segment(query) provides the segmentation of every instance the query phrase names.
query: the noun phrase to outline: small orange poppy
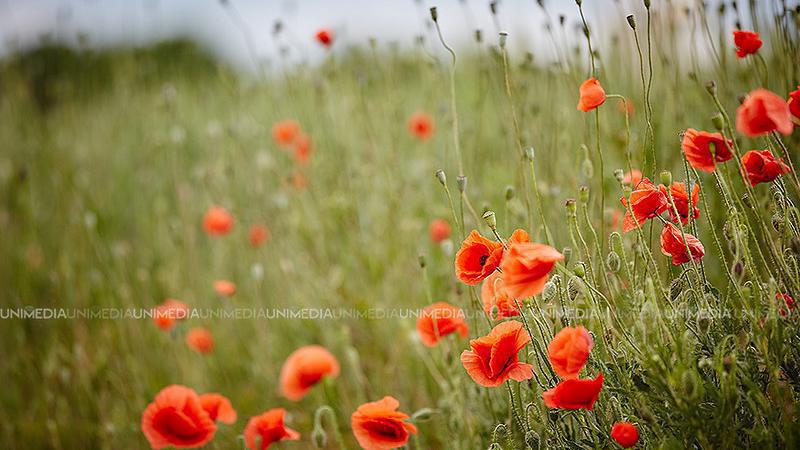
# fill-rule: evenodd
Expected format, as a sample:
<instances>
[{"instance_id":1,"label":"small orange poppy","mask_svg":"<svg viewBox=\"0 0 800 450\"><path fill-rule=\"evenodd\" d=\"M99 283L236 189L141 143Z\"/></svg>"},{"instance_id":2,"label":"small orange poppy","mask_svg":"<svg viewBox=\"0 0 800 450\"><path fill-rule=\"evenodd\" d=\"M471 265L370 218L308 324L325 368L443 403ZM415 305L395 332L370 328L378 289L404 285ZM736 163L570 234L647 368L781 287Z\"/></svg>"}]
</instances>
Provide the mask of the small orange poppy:
<instances>
[{"instance_id":1,"label":"small orange poppy","mask_svg":"<svg viewBox=\"0 0 800 450\"><path fill-rule=\"evenodd\" d=\"M433 134L435 128L433 120L431 116L423 112L416 112L409 117L407 124L407 126L410 133L423 141L429 139Z\"/></svg>"},{"instance_id":2,"label":"small orange poppy","mask_svg":"<svg viewBox=\"0 0 800 450\"><path fill-rule=\"evenodd\" d=\"M292 156L295 161L299 164L304 165L308 164L310 160L313 148L311 138L304 134L300 134L296 139L294 143Z\"/></svg>"},{"instance_id":3,"label":"small orange poppy","mask_svg":"<svg viewBox=\"0 0 800 450\"><path fill-rule=\"evenodd\" d=\"M163 303L155 307L153 314L153 321L161 330L168 331L172 329L177 321L185 319L188 316L189 310L186 304L180 300L170 299L166 299Z\"/></svg>"},{"instance_id":4,"label":"small orange poppy","mask_svg":"<svg viewBox=\"0 0 800 450\"><path fill-rule=\"evenodd\" d=\"M541 293L556 262L563 260L564 256L554 248L544 244L525 242L510 242L509 249L503 257L500 267L503 274L503 281L506 292L513 298L520 299L537 295Z\"/></svg>"},{"instance_id":5,"label":"small orange poppy","mask_svg":"<svg viewBox=\"0 0 800 450\"><path fill-rule=\"evenodd\" d=\"M234 222L233 216L225 209L219 206L212 206L207 211L203 219L203 228L208 235L213 236L221 236L229 233L233 226Z\"/></svg>"},{"instance_id":6,"label":"small orange poppy","mask_svg":"<svg viewBox=\"0 0 800 450\"><path fill-rule=\"evenodd\" d=\"M626 232L633 230L642 225L647 220L656 217L669 208L669 203L666 195L650 182L649 178L644 178L636 187L632 192L629 199L622 197L620 200L625 209L625 215L623 219L623 231ZM630 209L628 206L630 202Z\"/></svg>"},{"instance_id":7,"label":"small orange poppy","mask_svg":"<svg viewBox=\"0 0 800 450\"><path fill-rule=\"evenodd\" d=\"M482 236L474 229L469 236L465 239L456 255L455 264L455 274L458 279L468 285L476 285L491 274L497 267L503 255L503 244L490 240Z\"/></svg>"},{"instance_id":8,"label":"small orange poppy","mask_svg":"<svg viewBox=\"0 0 800 450\"><path fill-rule=\"evenodd\" d=\"M179 448L195 448L203 446L212 440L217 429L216 425L202 405L197 393L193 390L187 387L179 385L170 385L161 390L143 412L141 423L141 428L152 449L160 449L172 446Z\"/></svg>"},{"instance_id":9,"label":"small orange poppy","mask_svg":"<svg viewBox=\"0 0 800 450\"><path fill-rule=\"evenodd\" d=\"M211 420L227 424L232 424L236 421L237 415L236 411L234 410L230 401L225 397L217 393L200 394L199 399L200 403L203 409L208 413Z\"/></svg>"},{"instance_id":10,"label":"small orange poppy","mask_svg":"<svg viewBox=\"0 0 800 450\"><path fill-rule=\"evenodd\" d=\"M287 440L300 440L300 433L285 426L285 417L286 411L282 408L276 408L265 412L258 416L252 417L248 422L243 433L246 447L250 450L262 450L266 449L276 442Z\"/></svg>"},{"instance_id":11,"label":"small orange poppy","mask_svg":"<svg viewBox=\"0 0 800 450\"><path fill-rule=\"evenodd\" d=\"M606 99L605 91L596 78L592 77L582 83L579 90L580 92L580 98L577 109L587 112L593 110L604 103Z\"/></svg>"},{"instance_id":12,"label":"small orange poppy","mask_svg":"<svg viewBox=\"0 0 800 450\"><path fill-rule=\"evenodd\" d=\"M617 422L612 427L610 435L622 448L631 448L638 442L639 436L636 426L629 422Z\"/></svg>"},{"instance_id":13,"label":"small orange poppy","mask_svg":"<svg viewBox=\"0 0 800 450\"><path fill-rule=\"evenodd\" d=\"M217 294L224 297L229 297L233 296L236 292L237 288L235 284L227 280L216 280L213 284L214 289Z\"/></svg>"},{"instance_id":14,"label":"small orange poppy","mask_svg":"<svg viewBox=\"0 0 800 450\"><path fill-rule=\"evenodd\" d=\"M430 240L435 243L439 243L449 238L451 232L451 228L449 224L446 220L442 219L434 219L430 224L429 228L429 232Z\"/></svg>"},{"instance_id":15,"label":"small orange poppy","mask_svg":"<svg viewBox=\"0 0 800 450\"><path fill-rule=\"evenodd\" d=\"M326 28L322 28L317 31L315 35L315 39L322 45L327 48L332 45L334 36L332 31Z\"/></svg>"},{"instance_id":16,"label":"small orange poppy","mask_svg":"<svg viewBox=\"0 0 800 450\"><path fill-rule=\"evenodd\" d=\"M469 376L478 384L485 387L496 387L510 379L522 381L532 378L533 374L533 366L519 361L518 352L530 342L531 338L523 328L522 322L511 320L497 325L485 336L470 341L470 350L463 351L460 359Z\"/></svg>"},{"instance_id":17,"label":"small orange poppy","mask_svg":"<svg viewBox=\"0 0 800 450\"><path fill-rule=\"evenodd\" d=\"M417 434L416 426L406 421L410 416L397 410L400 402L392 396L386 396L378 401L362 404L351 416L351 427L358 444L365 450L385 450L397 448L406 445L411 434Z\"/></svg>"},{"instance_id":18,"label":"small orange poppy","mask_svg":"<svg viewBox=\"0 0 800 450\"><path fill-rule=\"evenodd\" d=\"M325 377L335 378L339 375L340 366L336 358L324 347L317 345L308 345L300 348L293 352L283 364L280 375L280 382L282 395L290 400L295 401L301 400L313 387Z\"/></svg>"},{"instance_id":19,"label":"small orange poppy","mask_svg":"<svg viewBox=\"0 0 800 450\"><path fill-rule=\"evenodd\" d=\"M741 159L743 171L752 186L762 183L771 182L781 175L789 173L792 170L781 159L775 158L769 150L760 151L752 150L744 154Z\"/></svg>"},{"instance_id":20,"label":"small orange poppy","mask_svg":"<svg viewBox=\"0 0 800 450\"><path fill-rule=\"evenodd\" d=\"M632 170L624 174L622 183L630 186L633 188L635 188L643 178L641 170L636 169L632 169Z\"/></svg>"},{"instance_id":21,"label":"small orange poppy","mask_svg":"<svg viewBox=\"0 0 800 450\"><path fill-rule=\"evenodd\" d=\"M301 133L301 126L296 120L283 120L275 123L272 128L272 136L274 141L278 144L284 147L287 147L294 143L296 139Z\"/></svg>"},{"instance_id":22,"label":"small orange poppy","mask_svg":"<svg viewBox=\"0 0 800 450\"><path fill-rule=\"evenodd\" d=\"M186 344L193 350L202 354L207 354L213 352L214 346L214 341L212 333L208 329L200 327L190 329L186 336Z\"/></svg>"},{"instance_id":23,"label":"small orange poppy","mask_svg":"<svg viewBox=\"0 0 800 450\"><path fill-rule=\"evenodd\" d=\"M424 308L416 324L417 330L424 345L431 347L435 345L442 337L453 333L457 333L463 338L468 337L468 328L463 311L459 308L444 302L438 302Z\"/></svg>"},{"instance_id":24,"label":"small orange poppy","mask_svg":"<svg viewBox=\"0 0 800 450\"><path fill-rule=\"evenodd\" d=\"M588 379L568 379L560 382L553 388L544 392L542 397L545 405L549 408L571 409L569 410L580 409L592 410L594 404L597 400L603 384L603 376L601 372L594 380Z\"/></svg>"},{"instance_id":25,"label":"small orange poppy","mask_svg":"<svg viewBox=\"0 0 800 450\"><path fill-rule=\"evenodd\" d=\"M269 240L271 236L269 230L266 225L260 224L255 224L250 227L249 232L249 242L251 246L255 248L260 247L264 243Z\"/></svg>"},{"instance_id":26,"label":"small orange poppy","mask_svg":"<svg viewBox=\"0 0 800 450\"><path fill-rule=\"evenodd\" d=\"M760 88L749 93L742 104L737 108L736 127L739 132L750 137L757 137L775 131L788 135L792 133L793 127L789 105L783 98L768 90Z\"/></svg>"},{"instance_id":27,"label":"small orange poppy","mask_svg":"<svg viewBox=\"0 0 800 450\"><path fill-rule=\"evenodd\" d=\"M763 44L759 37L759 33L743 30L733 30L734 43L736 47L736 54L738 58L743 58L749 55L757 53Z\"/></svg>"},{"instance_id":28,"label":"small orange poppy","mask_svg":"<svg viewBox=\"0 0 800 450\"><path fill-rule=\"evenodd\" d=\"M587 362L589 354L594 345L592 337L583 326L573 327L564 327L564 328L556 334L549 344L547 351L548 358L556 374L563 379L572 379L577 378L579 373Z\"/></svg>"}]
</instances>

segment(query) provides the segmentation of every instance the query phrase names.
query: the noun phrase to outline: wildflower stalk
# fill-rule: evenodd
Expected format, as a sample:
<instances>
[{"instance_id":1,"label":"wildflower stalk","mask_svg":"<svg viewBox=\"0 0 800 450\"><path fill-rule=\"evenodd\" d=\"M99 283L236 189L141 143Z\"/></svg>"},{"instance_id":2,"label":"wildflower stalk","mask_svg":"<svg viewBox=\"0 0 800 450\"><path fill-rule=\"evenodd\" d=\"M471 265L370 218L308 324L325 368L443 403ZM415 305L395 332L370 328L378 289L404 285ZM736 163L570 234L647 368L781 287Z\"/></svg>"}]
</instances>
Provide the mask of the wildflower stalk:
<instances>
[{"instance_id":1,"label":"wildflower stalk","mask_svg":"<svg viewBox=\"0 0 800 450\"><path fill-rule=\"evenodd\" d=\"M506 381L506 386L508 391L511 410L513 418L520 430L522 430L523 434L528 431L528 426L526 422L522 420L522 417L518 409L517 405L516 398L513 392L510 381Z\"/></svg>"},{"instance_id":2,"label":"wildflower stalk","mask_svg":"<svg viewBox=\"0 0 800 450\"><path fill-rule=\"evenodd\" d=\"M334 432L335 437L340 449L348 450L349 448L342 436L334 410L329 405L323 405L316 410L314 420L314 431L312 434L322 432L324 437L323 416L327 415L329 418L330 425Z\"/></svg>"},{"instance_id":3,"label":"wildflower stalk","mask_svg":"<svg viewBox=\"0 0 800 450\"><path fill-rule=\"evenodd\" d=\"M636 27L635 19L633 15L628 15L628 21L633 33L639 61L640 73L640 77L642 85L642 97L645 102L645 118L647 127L646 129L645 144L642 149L643 151L643 170L647 171L647 167L648 157L647 153L648 143L654 142L654 134L651 115L652 113L651 106L649 101L647 85L645 77L644 62L643 54L641 45ZM655 151L654 144L649 145L651 150L653 161L653 170L655 170Z\"/></svg>"},{"instance_id":4,"label":"wildflower stalk","mask_svg":"<svg viewBox=\"0 0 800 450\"><path fill-rule=\"evenodd\" d=\"M552 245L552 240L543 211L543 205L537 179L534 161L534 152L533 148L530 148L527 156L531 172L532 183L534 187L534 192L536 197L537 207L542 225L546 244Z\"/></svg>"},{"instance_id":5,"label":"wildflower stalk","mask_svg":"<svg viewBox=\"0 0 800 450\"><path fill-rule=\"evenodd\" d=\"M797 174L789 152L787 148L780 137L776 131L772 131L771 134L774 139L782 151L782 157L787 161L790 168L791 174L791 178L797 195L800 196L800 181Z\"/></svg>"}]
</instances>

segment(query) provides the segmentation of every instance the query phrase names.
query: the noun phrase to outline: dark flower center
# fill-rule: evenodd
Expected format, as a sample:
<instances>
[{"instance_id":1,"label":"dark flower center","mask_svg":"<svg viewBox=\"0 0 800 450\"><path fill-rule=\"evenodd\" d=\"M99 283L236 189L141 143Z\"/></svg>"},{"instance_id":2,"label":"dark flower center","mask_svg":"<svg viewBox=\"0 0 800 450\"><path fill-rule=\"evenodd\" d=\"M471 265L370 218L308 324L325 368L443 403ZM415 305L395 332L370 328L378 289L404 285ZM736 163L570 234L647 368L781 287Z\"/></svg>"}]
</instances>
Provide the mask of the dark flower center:
<instances>
[{"instance_id":1,"label":"dark flower center","mask_svg":"<svg viewBox=\"0 0 800 450\"><path fill-rule=\"evenodd\" d=\"M483 267L488 259L490 255L486 254L485 255L481 255L480 260L480 266Z\"/></svg>"}]
</instances>

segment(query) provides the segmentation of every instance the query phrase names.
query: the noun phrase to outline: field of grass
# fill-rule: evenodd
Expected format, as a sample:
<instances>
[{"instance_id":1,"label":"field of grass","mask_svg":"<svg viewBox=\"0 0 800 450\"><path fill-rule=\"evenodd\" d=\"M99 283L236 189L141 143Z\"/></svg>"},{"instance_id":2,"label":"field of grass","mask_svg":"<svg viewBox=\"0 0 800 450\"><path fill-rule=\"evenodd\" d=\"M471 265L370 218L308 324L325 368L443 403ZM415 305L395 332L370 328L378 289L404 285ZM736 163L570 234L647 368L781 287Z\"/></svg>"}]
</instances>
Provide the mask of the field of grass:
<instances>
[{"instance_id":1,"label":"field of grass","mask_svg":"<svg viewBox=\"0 0 800 450\"><path fill-rule=\"evenodd\" d=\"M0 447L11 449L148 448L141 426L142 412L162 388L173 383L227 396L239 414L236 424L220 426L208 448L243 448L240 436L248 418L278 406L287 409L287 424L301 433L301 441L277 444L279 448L311 448L315 411L324 404L333 408L344 445L326 420L327 448L357 448L349 418L359 405L392 395L408 415L429 408L412 418L420 431L408 444L412 449L540 448L620 448L608 435L613 423L625 420L637 424L640 448L796 448L800 443L800 341L795 311L774 299L777 293L800 296L800 230L797 180L792 173L746 190L736 160L745 150L770 148L776 156L796 162L800 133L751 138L734 131L740 153L711 174L690 169L681 152L682 133L689 128L714 132L718 105L733 122L740 97L761 86L784 98L797 87L800 52L796 10L777 21L769 12L757 20L764 46L757 55L737 59L730 29L708 33L705 22L719 20L719 11L693 6L685 11L654 1L650 36L646 9L634 7L643 57L640 62L632 29L622 19L605 22L587 16L597 56L591 61L608 97L596 112L577 111L578 88L592 71L586 41L570 20L560 29L555 17L551 35L561 57L553 64L501 49L493 32L457 58L454 75L434 29L410 49L334 47L321 65L289 67L261 77L244 76L211 60L191 44L176 42L141 50L73 51L53 46L10 57L0 64L0 277L3 314L37 307L71 310L149 309L172 297L200 310L324 310L344 315L332 317L191 317L165 333L148 318L4 318L0 323ZM470 229L494 239L482 214L494 210L500 237L520 228L568 256L553 271L545 293L519 300L533 339L519 357L533 365L534 379L492 388L478 386L465 371L458 355L498 323L480 309L481 286L467 286L454 277L454 256ZM651 219L638 231L621 233L623 188L614 173L638 168L657 185L668 170L674 180L701 184L700 217L685 228L702 241L706 255L698 262L676 266L658 249L662 223ZM548 409L541 393L558 383L543 353L555 333L568 324L585 326L595 340L582 378L604 374L603 388L593 410ZM283 362L296 348L321 344L337 357L342 372L295 403L280 395L278 378ZM450 334L433 347L423 346L416 332L417 310L440 300L462 308L467 316L469 339ZM272 140L273 123L295 119L314 143L310 161L304 166ZM202 231L203 216L213 204L226 208L236 219L231 233L215 238ZM199 325L214 333L215 351L201 355L185 344L186 331ZM425 141L408 132L407 119L418 110L430 113L436 129ZM453 232L443 243L430 242L428 227L434 219L447 219ZM252 224L266 224L272 237L256 249L247 240ZM233 280L238 291L228 299L214 292L213 281ZM575 34L576 49L558 39ZM445 172L448 195L434 173ZM753 27L752 17L740 17L743 29ZM449 17L438 18L446 37Z\"/></svg>"}]
</instances>

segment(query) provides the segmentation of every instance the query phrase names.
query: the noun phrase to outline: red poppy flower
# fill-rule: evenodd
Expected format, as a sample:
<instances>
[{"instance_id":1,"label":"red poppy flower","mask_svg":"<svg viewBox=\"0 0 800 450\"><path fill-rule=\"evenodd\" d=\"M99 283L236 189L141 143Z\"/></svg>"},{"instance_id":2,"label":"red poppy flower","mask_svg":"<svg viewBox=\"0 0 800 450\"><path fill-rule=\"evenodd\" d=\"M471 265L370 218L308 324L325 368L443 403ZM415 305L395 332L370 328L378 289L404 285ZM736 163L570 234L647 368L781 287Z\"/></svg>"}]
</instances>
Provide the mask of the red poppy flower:
<instances>
[{"instance_id":1,"label":"red poppy flower","mask_svg":"<svg viewBox=\"0 0 800 450\"><path fill-rule=\"evenodd\" d=\"M752 187L760 183L769 182L775 180L779 175L790 173L790 168L780 159L776 159L769 150L760 151L752 150L744 154L741 159L743 170Z\"/></svg>"},{"instance_id":2,"label":"red poppy flower","mask_svg":"<svg viewBox=\"0 0 800 450\"><path fill-rule=\"evenodd\" d=\"M796 118L800 119L800 85L796 90L791 92L789 95L788 104L791 114Z\"/></svg>"},{"instance_id":3,"label":"red poppy flower","mask_svg":"<svg viewBox=\"0 0 800 450\"><path fill-rule=\"evenodd\" d=\"M781 97L766 89L760 88L751 92L737 109L736 126L738 131L749 137L756 137L773 131L777 131L785 135L792 134L793 126L788 103Z\"/></svg>"},{"instance_id":4,"label":"red poppy flower","mask_svg":"<svg viewBox=\"0 0 800 450\"><path fill-rule=\"evenodd\" d=\"M202 407L209 415L211 420L227 424L232 424L236 421L237 415L230 402L226 397L216 393L211 393L207 394L199 395L199 400Z\"/></svg>"},{"instance_id":5,"label":"red poppy flower","mask_svg":"<svg viewBox=\"0 0 800 450\"><path fill-rule=\"evenodd\" d=\"M207 328L197 327L192 329L187 333L186 338L187 345L196 352L203 354L207 354L213 352L214 346L214 341L212 333Z\"/></svg>"},{"instance_id":6,"label":"red poppy flower","mask_svg":"<svg viewBox=\"0 0 800 450\"><path fill-rule=\"evenodd\" d=\"M606 99L605 91L604 90L597 79L592 77L582 83L579 90L580 92L580 100L576 108L585 112L591 111L604 103Z\"/></svg>"},{"instance_id":7,"label":"red poppy flower","mask_svg":"<svg viewBox=\"0 0 800 450\"><path fill-rule=\"evenodd\" d=\"M759 38L759 34L755 32L740 30L733 31L734 43L736 46L736 54L738 58L743 58L748 55L755 54L761 47L763 43Z\"/></svg>"},{"instance_id":8,"label":"red poppy flower","mask_svg":"<svg viewBox=\"0 0 800 450\"><path fill-rule=\"evenodd\" d=\"M579 373L586 363L589 353L594 345L592 337L584 327L580 326L576 327L565 327L555 335L548 346L547 352L548 358L556 374L563 379L572 379L577 378Z\"/></svg>"},{"instance_id":9,"label":"red poppy flower","mask_svg":"<svg viewBox=\"0 0 800 450\"><path fill-rule=\"evenodd\" d=\"M617 422L612 427L610 435L618 444L624 448L631 448L638 442L639 436L636 426L628 422Z\"/></svg>"},{"instance_id":10,"label":"red poppy flower","mask_svg":"<svg viewBox=\"0 0 800 450\"><path fill-rule=\"evenodd\" d=\"M333 42L333 32L326 28L322 28L317 31L315 35L315 39L322 45L327 48L331 46Z\"/></svg>"},{"instance_id":11,"label":"red poppy flower","mask_svg":"<svg viewBox=\"0 0 800 450\"><path fill-rule=\"evenodd\" d=\"M212 206L207 211L203 219L203 228L208 235L213 236L221 236L227 234L232 229L234 221L233 216L225 209L219 206Z\"/></svg>"},{"instance_id":12,"label":"red poppy flower","mask_svg":"<svg viewBox=\"0 0 800 450\"><path fill-rule=\"evenodd\" d=\"M450 236L451 232L451 228L449 224L446 220L442 219L435 219L430 223L429 230L430 240L435 243L439 243L445 240Z\"/></svg>"},{"instance_id":13,"label":"red poppy flower","mask_svg":"<svg viewBox=\"0 0 800 450\"><path fill-rule=\"evenodd\" d=\"M409 117L407 124L407 126L410 133L423 141L429 139L433 134L435 128L433 120L431 116L423 112L416 112Z\"/></svg>"},{"instance_id":14,"label":"red poppy flower","mask_svg":"<svg viewBox=\"0 0 800 450\"><path fill-rule=\"evenodd\" d=\"M284 422L286 410L282 408L276 408L268 411L258 416L252 417L248 422L245 428L244 433L245 444L248 449L253 450L264 450L274 443L284 440L300 440L300 434L296 431L285 426Z\"/></svg>"},{"instance_id":15,"label":"red poppy flower","mask_svg":"<svg viewBox=\"0 0 800 450\"><path fill-rule=\"evenodd\" d=\"M519 311L513 298L506 291L501 273L495 272L484 280L481 290L481 297L484 310L490 316L493 308L497 308L494 319L498 320L519 315Z\"/></svg>"},{"instance_id":16,"label":"red poppy flower","mask_svg":"<svg viewBox=\"0 0 800 450\"><path fill-rule=\"evenodd\" d=\"M700 186L696 182L693 186L690 204L690 198L684 183L680 182L673 182L669 189L670 194L680 217L681 223L685 225L691 221L699 217L700 211L697 206L699 199ZM676 217L672 206L668 203L668 211L672 220L677 222L678 218ZM667 196L667 188L663 185L659 185L659 190Z\"/></svg>"},{"instance_id":17,"label":"red poppy flower","mask_svg":"<svg viewBox=\"0 0 800 450\"><path fill-rule=\"evenodd\" d=\"M497 387L510 378L519 381L523 381L531 378L533 366L519 361L518 352L532 340L520 322L512 320L496 325L488 335L470 341L470 350L463 351L461 355L462 364L472 379L478 384L485 387Z\"/></svg>"},{"instance_id":18,"label":"red poppy flower","mask_svg":"<svg viewBox=\"0 0 800 450\"><path fill-rule=\"evenodd\" d=\"M291 120L282 120L274 124L272 128L272 136L274 141L278 144L284 147L287 147L294 143L296 138L301 134L301 126L297 121Z\"/></svg>"},{"instance_id":19,"label":"red poppy flower","mask_svg":"<svg viewBox=\"0 0 800 450\"><path fill-rule=\"evenodd\" d=\"M310 345L299 348L291 354L283 364L280 375L280 382L282 395L292 401L301 400L313 387L325 377L338 377L340 370L340 366L335 356L322 346L316 345Z\"/></svg>"},{"instance_id":20,"label":"red poppy flower","mask_svg":"<svg viewBox=\"0 0 800 450\"><path fill-rule=\"evenodd\" d=\"M463 338L468 337L468 328L463 311L459 308L444 302L437 302L424 308L416 324L417 330L423 344L430 347L436 345L440 338L453 333L457 333Z\"/></svg>"},{"instance_id":21,"label":"red poppy flower","mask_svg":"<svg viewBox=\"0 0 800 450\"><path fill-rule=\"evenodd\" d=\"M622 197L620 200L626 211L623 220L623 231L628 232L642 225L647 220L656 217L666 210L669 206L668 200L665 194L656 187L648 178L644 178L636 187L632 192L629 199ZM630 200L630 208L627 206Z\"/></svg>"},{"instance_id":22,"label":"red poppy flower","mask_svg":"<svg viewBox=\"0 0 800 450\"><path fill-rule=\"evenodd\" d=\"M455 262L455 274L458 279L468 285L475 285L479 283L494 271L500 262L503 254L503 244L490 240L480 235L477 231L473 230L469 236L465 239L456 255Z\"/></svg>"},{"instance_id":23,"label":"red poppy flower","mask_svg":"<svg viewBox=\"0 0 800 450\"><path fill-rule=\"evenodd\" d=\"M521 229L516 229L512 234L508 240L508 245L519 243L530 243L530 238L529 234L525 231Z\"/></svg>"},{"instance_id":24,"label":"red poppy flower","mask_svg":"<svg viewBox=\"0 0 800 450\"><path fill-rule=\"evenodd\" d=\"M300 134L295 140L293 147L293 151L292 156L295 161L299 164L306 165L310 160L311 155L313 148L311 139L308 135Z\"/></svg>"},{"instance_id":25,"label":"red poppy flower","mask_svg":"<svg viewBox=\"0 0 800 450\"><path fill-rule=\"evenodd\" d=\"M683 233L686 238L686 243L684 243L682 234L680 229L671 223L666 223L662 231L660 243L662 253L667 256L671 256L673 265L680 265L693 260L700 260L704 255L704 248L701 242L694 236L688 233ZM687 253L687 245L692 256Z\"/></svg>"},{"instance_id":26,"label":"red poppy flower","mask_svg":"<svg viewBox=\"0 0 800 450\"><path fill-rule=\"evenodd\" d=\"M509 241L509 249L502 259L501 268L503 275L504 287L509 296L519 299L537 295L541 293L556 262L563 260L564 256L555 249L544 244L525 242L517 243Z\"/></svg>"},{"instance_id":27,"label":"red poppy flower","mask_svg":"<svg viewBox=\"0 0 800 450\"><path fill-rule=\"evenodd\" d=\"M294 170L290 179L290 180L293 187L298 190L302 190L306 188L308 184L308 180L301 170Z\"/></svg>"},{"instance_id":28,"label":"red poppy flower","mask_svg":"<svg viewBox=\"0 0 800 450\"><path fill-rule=\"evenodd\" d=\"M214 289L217 294L224 297L230 297L235 294L237 289L235 284L227 280L216 280L213 284Z\"/></svg>"},{"instance_id":29,"label":"red poppy flower","mask_svg":"<svg viewBox=\"0 0 800 450\"><path fill-rule=\"evenodd\" d=\"M786 317L794 311L795 307L795 302L793 298L789 294L781 293L776 293L776 298L780 305L779 313L782 317Z\"/></svg>"},{"instance_id":30,"label":"red poppy flower","mask_svg":"<svg viewBox=\"0 0 800 450\"><path fill-rule=\"evenodd\" d=\"M630 186L634 188L640 183L643 178L641 171L637 169L633 169L629 172L625 172L622 183Z\"/></svg>"},{"instance_id":31,"label":"red poppy flower","mask_svg":"<svg viewBox=\"0 0 800 450\"><path fill-rule=\"evenodd\" d=\"M601 372L594 380L588 379L568 379L560 382L553 388L544 392L542 396L545 404L548 408L573 409L583 409L592 410L594 404L598 398L603 385L603 376Z\"/></svg>"},{"instance_id":32,"label":"red poppy flower","mask_svg":"<svg viewBox=\"0 0 800 450\"><path fill-rule=\"evenodd\" d=\"M406 421L410 416L397 410L399 406L399 401L391 396L386 396L378 401L362 404L351 416L351 428L358 443L364 450L387 450L404 446L408 441L410 434L417 434L416 426Z\"/></svg>"},{"instance_id":33,"label":"red poppy flower","mask_svg":"<svg viewBox=\"0 0 800 450\"><path fill-rule=\"evenodd\" d=\"M684 134L681 146L682 151L686 159L693 168L710 173L714 171L716 167L716 163L721 163L729 160L733 158L733 154L731 151L733 144L732 140L727 140L719 133L712 133L688 128Z\"/></svg>"},{"instance_id":34,"label":"red poppy flower","mask_svg":"<svg viewBox=\"0 0 800 450\"><path fill-rule=\"evenodd\" d=\"M271 238L269 230L265 225L261 224L255 224L250 227L248 236L250 245L255 248L259 247L268 240Z\"/></svg>"},{"instance_id":35,"label":"red poppy flower","mask_svg":"<svg viewBox=\"0 0 800 450\"><path fill-rule=\"evenodd\" d=\"M153 321L161 330L168 331L173 328L177 320L183 320L188 316L189 310L186 304L180 300L168 299L155 308L153 314Z\"/></svg>"},{"instance_id":36,"label":"red poppy flower","mask_svg":"<svg viewBox=\"0 0 800 450\"><path fill-rule=\"evenodd\" d=\"M188 387L177 385L170 385L161 390L143 412L141 423L141 428L152 449L159 449L171 446L179 448L196 448L204 445L212 440L217 429L216 425L202 405L196 392Z\"/></svg>"}]
</instances>

